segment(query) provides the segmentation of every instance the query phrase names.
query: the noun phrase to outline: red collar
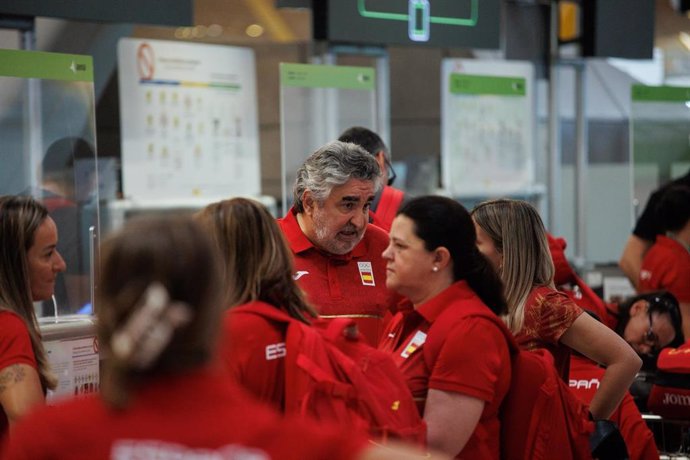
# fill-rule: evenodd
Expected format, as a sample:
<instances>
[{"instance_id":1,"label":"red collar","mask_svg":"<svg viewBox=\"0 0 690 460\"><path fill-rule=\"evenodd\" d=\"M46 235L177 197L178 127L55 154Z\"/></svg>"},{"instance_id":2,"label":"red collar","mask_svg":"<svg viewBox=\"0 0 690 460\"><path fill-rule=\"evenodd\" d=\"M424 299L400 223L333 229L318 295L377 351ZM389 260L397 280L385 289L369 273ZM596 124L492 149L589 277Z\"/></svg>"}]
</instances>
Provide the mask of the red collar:
<instances>
[{"instance_id":1,"label":"red collar","mask_svg":"<svg viewBox=\"0 0 690 460\"><path fill-rule=\"evenodd\" d=\"M481 301L470 287L465 280L461 280L454 283L443 291L417 308L416 310L429 324L433 323L444 310L451 304L458 300L476 299L477 303L481 303Z\"/></svg>"}]
</instances>

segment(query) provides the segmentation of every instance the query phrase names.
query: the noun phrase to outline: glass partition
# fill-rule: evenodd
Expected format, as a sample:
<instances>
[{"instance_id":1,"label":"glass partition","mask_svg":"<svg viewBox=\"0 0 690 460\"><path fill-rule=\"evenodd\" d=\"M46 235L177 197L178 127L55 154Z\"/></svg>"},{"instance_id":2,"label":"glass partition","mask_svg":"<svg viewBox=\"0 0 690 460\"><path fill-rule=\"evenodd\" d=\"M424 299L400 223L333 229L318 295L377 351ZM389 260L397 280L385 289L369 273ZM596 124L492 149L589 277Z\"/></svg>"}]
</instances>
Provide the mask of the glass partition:
<instances>
[{"instance_id":1,"label":"glass partition","mask_svg":"<svg viewBox=\"0 0 690 460\"><path fill-rule=\"evenodd\" d=\"M376 131L376 115L375 72L373 68L360 67L296 64L281 63L280 68L281 98L281 139L282 191L283 215L292 204L292 189L297 171L307 157L320 146L337 138L341 132L352 126L363 126Z\"/></svg>"},{"instance_id":2,"label":"glass partition","mask_svg":"<svg viewBox=\"0 0 690 460\"><path fill-rule=\"evenodd\" d=\"M662 86L658 87L634 85L631 92L632 101L631 108L631 143L633 166L633 181L632 200L636 218L642 212L651 192L661 185L690 171L690 88Z\"/></svg>"},{"instance_id":3,"label":"glass partition","mask_svg":"<svg viewBox=\"0 0 690 460\"><path fill-rule=\"evenodd\" d=\"M57 276L53 300L36 305L38 315L56 317L63 314L92 313L96 251L95 239L98 233L98 181L95 136L93 69L91 57L85 56L11 50L0 50L0 137L2 144L0 167L0 195L17 194L32 195L43 202L58 227L58 249L67 264L67 270Z\"/></svg>"}]
</instances>

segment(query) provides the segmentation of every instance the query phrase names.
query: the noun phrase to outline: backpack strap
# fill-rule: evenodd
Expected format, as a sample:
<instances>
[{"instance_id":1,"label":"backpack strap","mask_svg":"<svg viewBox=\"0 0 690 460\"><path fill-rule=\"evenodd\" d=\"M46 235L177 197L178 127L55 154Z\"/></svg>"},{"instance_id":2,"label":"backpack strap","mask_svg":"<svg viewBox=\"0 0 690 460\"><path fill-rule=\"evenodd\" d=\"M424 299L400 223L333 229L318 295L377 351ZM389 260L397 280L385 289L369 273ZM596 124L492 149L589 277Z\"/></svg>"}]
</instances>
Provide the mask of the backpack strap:
<instances>
[{"instance_id":1,"label":"backpack strap","mask_svg":"<svg viewBox=\"0 0 690 460\"><path fill-rule=\"evenodd\" d=\"M320 329L321 329L321 335L333 343L343 338L354 341L360 340L361 336L358 330L357 323L352 318L334 318L327 321L317 319L312 325Z\"/></svg>"}]
</instances>

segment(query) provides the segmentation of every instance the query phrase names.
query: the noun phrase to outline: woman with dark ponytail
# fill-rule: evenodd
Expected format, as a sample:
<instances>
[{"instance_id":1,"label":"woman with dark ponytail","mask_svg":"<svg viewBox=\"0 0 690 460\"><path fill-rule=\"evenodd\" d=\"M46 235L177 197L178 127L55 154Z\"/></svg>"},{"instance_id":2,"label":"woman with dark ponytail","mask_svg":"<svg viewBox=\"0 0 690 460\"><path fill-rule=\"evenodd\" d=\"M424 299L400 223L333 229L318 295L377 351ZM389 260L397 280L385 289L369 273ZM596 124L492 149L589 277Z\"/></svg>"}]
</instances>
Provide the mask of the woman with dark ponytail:
<instances>
[{"instance_id":1,"label":"woman with dark ponytail","mask_svg":"<svg viewBox=\"0 0 690 460\"><path fill-rule=\"evenodd\" d=\"M401 208L392 225L389 245L382 255L387 261L387 287L407 297L414 308L394 316L378 347L391 353L405 376L428 427L428 445L456 458L498 459L500 451L498 409L509 388L511 375L510 354L504 331L492 320L481 315L504 315L507 310L500 279L487 260L477 249L475 229L469 213L458 202L439 196L413 198Z\"/></svg>"}]
</instances>

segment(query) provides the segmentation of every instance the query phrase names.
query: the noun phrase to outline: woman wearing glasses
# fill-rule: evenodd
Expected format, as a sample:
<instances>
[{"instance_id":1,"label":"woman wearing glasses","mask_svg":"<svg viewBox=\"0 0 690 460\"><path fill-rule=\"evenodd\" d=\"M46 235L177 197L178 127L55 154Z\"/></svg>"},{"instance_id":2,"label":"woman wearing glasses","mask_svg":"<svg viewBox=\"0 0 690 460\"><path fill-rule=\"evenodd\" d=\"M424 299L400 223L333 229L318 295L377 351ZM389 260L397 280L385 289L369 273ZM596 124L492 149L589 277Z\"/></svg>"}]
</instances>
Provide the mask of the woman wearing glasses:
<instances>
[{"instance_id":1,"label":"woman wearing glasses","mask_svg":"<svg viewBox=\"0 0 690 460\"><path fill-rule=\"evenodd\" d=\"M590 406L590 412L595 419L607 419L618 405L632 382L641 365L641 360L631 348L615 333L588 315L582 315L582 310L567 296L554 289L554 266L548 246L545 229L537 211L529 203L517 200L501 199L482 203L471 212L476 227L478 248L489 260L504 282L508 311L504 318L510 330L515 334L518 344L524 349L545 348L553 354L556 366L564 380L568 381L570 350L574 350L607 367L605 374Z\"/></svg>"},{"instance_id":2,"label":"woman wearing glasses","mask_svg":"<svg viewBox=\"0 0 690 460\"><path fill-rule=\"evenodd\" d=\"M663 348L670 346L677 347L684 342L681 316L677 299L667 291L656 291L635 296L620 304L616 313L608 309L607 315L616 323L611 326L640 354L656 354Z\"/></svg>"}]
</instances>

